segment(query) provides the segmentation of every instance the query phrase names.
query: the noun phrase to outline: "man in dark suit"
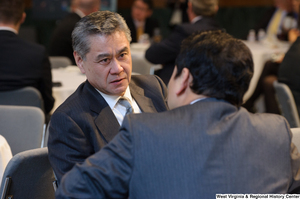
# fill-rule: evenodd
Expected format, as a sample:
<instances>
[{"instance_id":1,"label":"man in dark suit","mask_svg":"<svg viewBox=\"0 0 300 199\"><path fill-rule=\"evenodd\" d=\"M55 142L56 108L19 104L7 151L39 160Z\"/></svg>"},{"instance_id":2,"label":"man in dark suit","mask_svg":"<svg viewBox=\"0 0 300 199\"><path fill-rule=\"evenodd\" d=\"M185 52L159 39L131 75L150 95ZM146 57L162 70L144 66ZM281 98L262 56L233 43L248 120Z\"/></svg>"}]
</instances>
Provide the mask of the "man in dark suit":
<instances>
[{"instance_id":1,"label":"man in dark suit","mask_svg":"<svg viewBox=\"0 0 300 199\"><path fill-rule=\"evenodd\" d=\"M126 97L130 102L134 113L145 112L159 112L167 110L166 102L165 100L167 93L166 87L158 77L138 75L131 77L132 63L130 49L130 32L124 20L119 14L107 11L91 13L79 21L72 34L75 60L82 73L86 74L88 80L79 86L77 90L53 113L50 123L48 149L49 147L49 160L59 181L64 174L72 168L75 163L81 163L89 156L100 150L104 146L116 135L125 115L127 111L126 107L119 103L120 97Z\"/></svg>"},{"instance_id":2,"label":"man in dark suit","mask_svg":"<svg viewBox=\"0 0 300 199\"><path fill-rule=\"evenodd\" d=\"M74 28L77 22L83 17L91 13L99 10L100 8L101 0L72 0L71 4L71 8L72 12L68 14L65 18L60 21L58 25L55 29L52 35L50 43L50 56L63 56L67 57L71 60L73 65L76 65L76 63L73 56L72 41L71 35Z\"/></svg>"},{"instance_id":3,"label":"man in dark suit","mask_svg":"<svg viewBox=\"0 0 300 199\"><path fill-rule=\"evenodd\" d=\"M293 1L296 1L294 0L274 0L274 6L273 6L268 10L266 12L261 19L256 25L254 29L257 35L260 29L261 29L265 31L266 32L266 36L270 37L273 35L279 39L280 40L288 41L288 33L292 28L296 28L297 24L297 17L298 15L294 8Z\"/></svg>"},{"instance_id":4,"label":"man in dark suit","mask_svg":"<svg viewBox=\"0 0 300 199\"><path fill-rule=\"evenodd\" d=\"M297 40L294 42L286 54L279 68L278 75L278 81L286 84L290 88L294 98L298 110L298 114L300 114L300 66L299 68L300 58L299 56L300 52L300 37L298 36Z\"/></svg>"},{"instance_id":5,"label":"man in dark suit","mask_svg":"<svg viewBox=\"0 0 300 199\"><path fill-rule=\"evenodd\" d=\"M244 43L221 31L212 31L193 35L183 42L181 51L177 59L175 68L168 87L168 106L173 110L160 113L146 113L126 116L119 133L108 145L89 158L82 164L76 164L73 169L64 176L57 192L57 199L70 198L167 198L178 199L215 198L217 193L283 193L292 192L295 188L300 186L300 157L296 148L291 142L291 132L288 124L282 116L267 114L251 114L241 107L244 94L248 89L253 72L253 63L251 53Z\"/></svg>"},{"instance_id":6,"label":"man in dark suit","mask_svg":"<svg viewBox=\"0 0 300 199\"><path fill-rule=\"evenodd\" d=\"M175 60L178 54L179 54L181 42L187 37L196 31L213 30L220 28L219 27L213 17L216 13L218 9L218 0L192 0L188 2L188 7L187 12L189 17L190 23L185 23L176 27L173 31L170 36L161 42L152 44L146 52L145 56L148 61L154 64L162 64L163 68L157 71L156 73L167 85L172 74L175 64Z\"/></svg>"},{"instance_id":7,"label":"man in dark suit","mask_svg":"<svg viewBox=\"0 0 300 199\"><path fill-rule=\"evenodd\" d=\"M44 101L45 112L49 113L53 107L54 103L54 99L52 95L52 83L51 68L48 56L46 50L43 46L25 41L18 37L18 32L21 24L25 21L26 15L24 11L25 7L24 1L20 0L0 0L0 91L6 91L19 89L28 86L36 87L40 92Z\"/></svg>"},{"instance_id":8,"label":"man in dark suit","mask_svg":"<svg viewBox=\"0 0 300 199\"><path fill-rule=\"evenodd\" d=\"M154 29L159 28L159 24L157 20L153 18L151 18L151 16L153 12L153 4L152 0L135 0L132 6L131 10L131 14L130 16L125 18L127 24L131 32L132 41L130 42L137 42L139 41L139 37L143 34L148 34L149 37L152 38L154 34Z\"/></svg>"}]
</instances>

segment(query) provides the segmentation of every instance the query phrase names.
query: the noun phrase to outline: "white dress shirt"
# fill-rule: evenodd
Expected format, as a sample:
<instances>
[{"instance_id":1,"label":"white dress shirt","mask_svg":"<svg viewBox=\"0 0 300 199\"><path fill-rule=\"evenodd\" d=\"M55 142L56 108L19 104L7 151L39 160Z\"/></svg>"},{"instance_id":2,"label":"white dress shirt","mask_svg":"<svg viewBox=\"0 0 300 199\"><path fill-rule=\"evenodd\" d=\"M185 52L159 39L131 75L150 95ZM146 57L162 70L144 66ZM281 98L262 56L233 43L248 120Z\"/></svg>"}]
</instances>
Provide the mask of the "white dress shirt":
<instances>
[{"instance_id":1,"label":"white dress shirt","mask_svg":"<svg viewBox=\"0 0 300 199\"><path fill-rule=\"evenodd\" d=\"M101 95L105 100L113 112L117 119L120 125L122 124L126 112L126 108L118 103L118 101L121 96L109 95L105 94L100 91L96 89ZM128 86L125 92L124 96L128 98L129 99L133 109L133 113L141 113L141 111L136 102L132 97L130 91L129 86Z\"/></svg>"}]
</instances>

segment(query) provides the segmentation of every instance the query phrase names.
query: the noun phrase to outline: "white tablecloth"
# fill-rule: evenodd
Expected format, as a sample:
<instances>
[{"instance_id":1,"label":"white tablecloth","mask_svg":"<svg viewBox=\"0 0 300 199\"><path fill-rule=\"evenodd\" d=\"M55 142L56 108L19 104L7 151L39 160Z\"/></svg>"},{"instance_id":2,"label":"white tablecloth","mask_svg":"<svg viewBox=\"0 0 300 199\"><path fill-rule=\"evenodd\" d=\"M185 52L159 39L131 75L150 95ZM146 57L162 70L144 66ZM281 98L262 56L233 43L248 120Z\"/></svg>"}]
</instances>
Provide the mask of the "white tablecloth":
<instances>
[{"instance_id":1,"label":"white tablecloth","mask_svg":"<svg viewBox=\"0 0 300 199\"><path fill-rule=\"evenodd\" d=\"M12 153L10 147L5 138L1 135L0 136L0 185L1 183L3 174L8 163L12 157Z\"/></svg>"},{"instance_id":2,"label":"white tablecloth","mask_svg":"<svg viewBox=\"0 0 300 199\"><path fill-rule=\"evenodd\" d=\"M132 64L132 71L141 74L154 74L154 71L159 69L162 68L162 65L158 64L153 64L146 60L145 57L145 53L148 48L149 48L150 44L136 43L132 43L130 47L131 48Z\"/></svg>"},{"instance_id":3,"label":"white tablecloth","mask_svg":"<svg viewBox=\"0 0 300 199\"><path fill-rule=\"evenodd\" d=\"M53 87L52 92L53 92L53 96L55 100L54 106L51 112L53 113L55 109L67 99L77 88L80 84L86 80L86 78L85 74L82 74L77 66L69 66L66 68L62 68L52 69L52 81L55 82L60 82L62 85L59 87Z\"/></svg>"},{"instance_id":4,"label":"white tablecloth","mask_svg":"<svg viewBox=\"0 0 300 199\"><path fill-rule=\"evenodd\" d=\"M269 45L257 42L252 42L244 41L244 42L249 48L252 53L253 57L254 67L254 74L252 79L248 90L245 94L244 97L244 101L246 101L253 93L256 87L258 81L263 69L265 62L269 60L275 56L279 56L285 53L289 49L290 45L288 42L282 42L278 43L275 45Z\"/></svg>"}]
</instances>

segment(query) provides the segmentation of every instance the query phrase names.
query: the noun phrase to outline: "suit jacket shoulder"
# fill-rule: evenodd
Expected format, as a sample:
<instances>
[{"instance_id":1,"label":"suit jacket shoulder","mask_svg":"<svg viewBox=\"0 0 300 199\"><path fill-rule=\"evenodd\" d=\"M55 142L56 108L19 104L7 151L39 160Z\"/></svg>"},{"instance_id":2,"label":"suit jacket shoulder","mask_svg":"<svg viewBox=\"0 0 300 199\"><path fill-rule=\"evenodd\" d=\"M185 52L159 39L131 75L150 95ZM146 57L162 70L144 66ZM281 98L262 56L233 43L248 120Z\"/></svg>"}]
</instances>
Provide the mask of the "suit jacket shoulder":
<instances>
[{"instance_id":1,"label":"suit jacket shoulder","mask_svg":"<svg viewBox=\"0 0 300 199\"><path fill-rule=\"evenodd\" d=\"M52 108L54 103L54 99L52 96L52 80L51 69L49 60L48 55L45 48L41 45L23 40L14 33L10 31L2 30L0 32L0 89L5 91L9 90L13 90L25 87L30 86L37 88L40 92L42 96L44 101L44 105L46 113L50 112Z\"/></svg>"}]
</instances>

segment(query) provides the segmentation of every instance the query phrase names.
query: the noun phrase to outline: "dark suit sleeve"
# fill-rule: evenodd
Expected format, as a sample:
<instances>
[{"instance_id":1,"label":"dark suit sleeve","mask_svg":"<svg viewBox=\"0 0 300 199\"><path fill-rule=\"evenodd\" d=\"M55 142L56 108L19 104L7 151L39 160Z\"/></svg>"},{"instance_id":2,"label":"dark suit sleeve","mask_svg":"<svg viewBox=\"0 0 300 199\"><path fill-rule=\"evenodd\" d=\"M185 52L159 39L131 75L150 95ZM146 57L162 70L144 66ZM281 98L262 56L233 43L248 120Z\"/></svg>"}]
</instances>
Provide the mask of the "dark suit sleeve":
<instances>
[{"instance_id":1,"label":"dark suit sleeve","mask_svg":"<svg viewBox=\"0 0 300 199\"><path fill-rule=\"evenodd\" d=\"M123 126L117 136L107 145L97 153L88 158L82 165L76 164L73 169L64 176L60 185L56 193L56 199L69 198L128 198L128 192L129 182L132 174L133 162L134 158L133 157L134 150L133 139L130 133L128 118L125 118Z\"/></svg>"},{"instance_id":2,"label":"dark suit sleeve","mask_svg":"<svg viewBox=\"0 0 300 199\"><path fill-rule=\"evenodd\" d=\"M146 59L150 62L154 64L164 64L174 62L174 61L179 53L182 40L188 35L183 34L185 33L184 32L180 26L177 26L168 38L164 39L163 41L159 43L153 44L148 48L145 54Z\"/></svg>"},{"instance_id":3,"label":"dark suit sleeve","mask_svg":"<svg viewBox=\"0 0 300 199\"><path fill-rule=\"evenodd\" d=\"M93 151L91 143L90 144L85 134L76 122L68 115L62 112L55 112L51 118L49 129L49 138L48 142L49 156L49 160L59 183L63 175L70 170L77 162L82 163L85 159L91 155L91 151Z\"/></svg>"},{"instance_id":4,"label":"dark suit sleeve","mask_svg":"<svg viewBox=\"0 0 300 199\"><path fill-rule=\"evenodd\" d=\"M45 113L49 113L52 109L55 101L52 95L52 80L51 67L50 63L49 58L46 52L44 54L42 66L42 78L39 87L40 87L39 89L43 98L44 102Z\"/></svg>"}]
</instances>

